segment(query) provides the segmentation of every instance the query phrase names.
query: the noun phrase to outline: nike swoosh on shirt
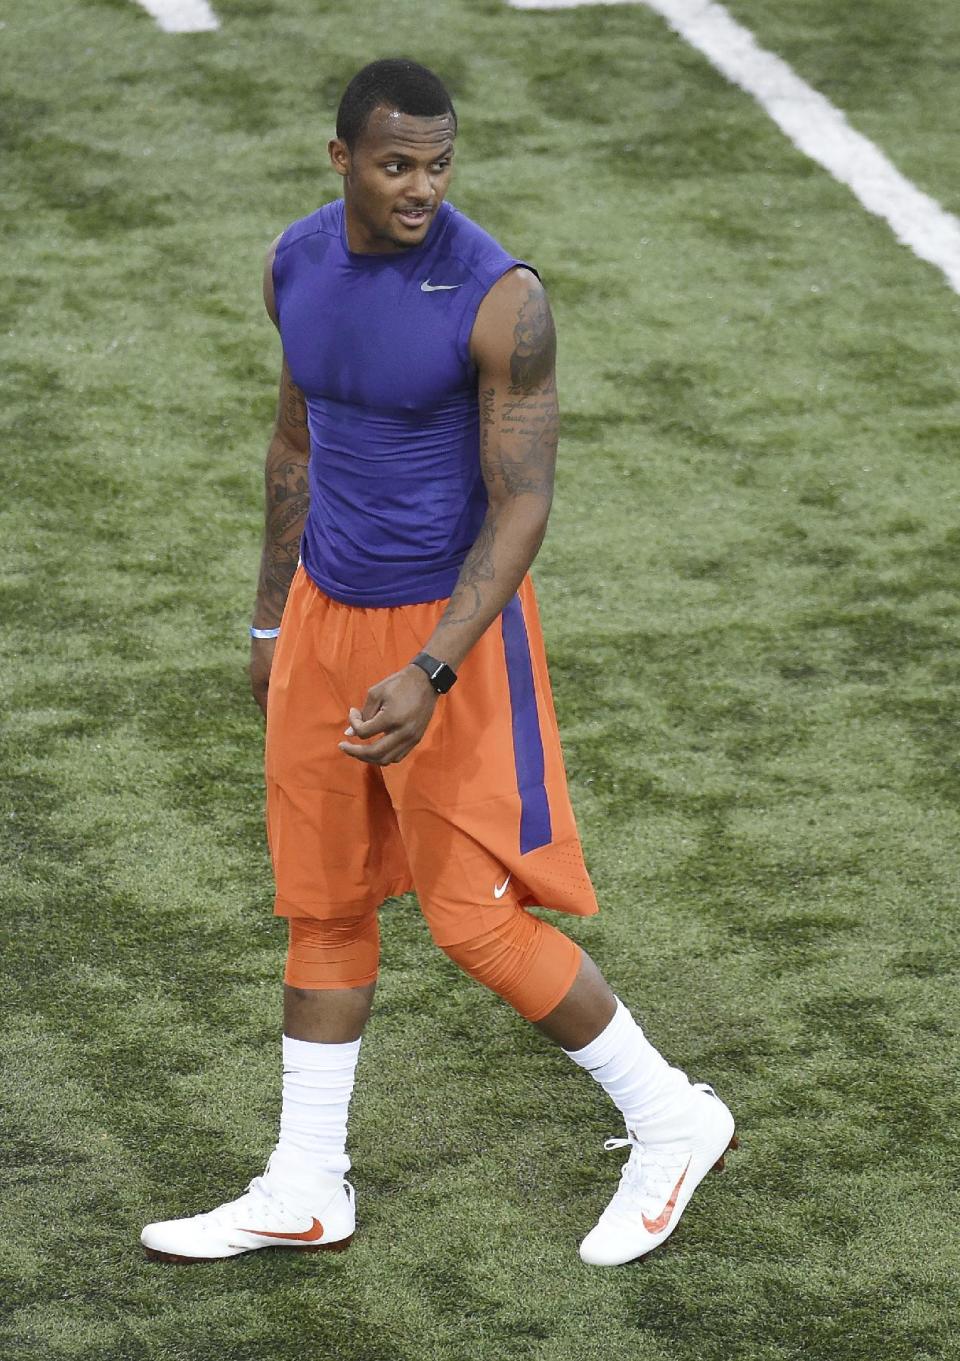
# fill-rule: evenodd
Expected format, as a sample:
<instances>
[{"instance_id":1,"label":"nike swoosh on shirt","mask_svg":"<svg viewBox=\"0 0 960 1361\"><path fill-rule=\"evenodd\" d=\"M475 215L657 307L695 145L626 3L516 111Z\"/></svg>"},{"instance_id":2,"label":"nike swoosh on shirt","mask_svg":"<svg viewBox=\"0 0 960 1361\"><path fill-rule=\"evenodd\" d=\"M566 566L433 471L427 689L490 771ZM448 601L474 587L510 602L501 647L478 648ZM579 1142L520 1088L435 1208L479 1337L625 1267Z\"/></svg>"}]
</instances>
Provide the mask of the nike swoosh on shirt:
<instances>
[{"instance_id":1,"label":"nike swoosh on shirt","mask_svg":"<svg viewBox=\"0 0 960 1361\"><path fill-rule=\"evenodd\" d=\"M438 291L447 291L460 288L462 285L433 285L428 281L422 281L420 287L422 292L427 293Z\"/></svg>"},{"instance_id":2,"label":"nike swoosh on shirt","mask_svg":"<svg viewBox=\"0 0 960 1361\"><path fill-rule=\"evenodd\" d=\"M496 900L502 898L506 891L512 877L512 872L506 878L501 885L495 885L493 892Z\"/></svg>"},{"instance_id":3,"label":"nike swoosh on shirt","mask_svg":"<svg viewBox=\"0 0 960 1361\"><path fill-rule=\"evenodd\" d=\"M651 1234L656 1234L666 1228L669 1223L690 1164L688 1159L688 1163L675 1186L663 1210L655 1219L650 1219L642 1213L642 1220L645 1227Z\"/></svg>"},{"instance_id":4,"label":"nike swoosh on shirt","mask_svg":"<svg viewBox=\"0 0 960 1361\"><path fill-rule=\"evenodd\" d=\"M247 1228L241 1228L241 1231L263 1237L294 1241L315 1242L322 1237L324 1230L320 1222L313 1216L310 1228L300 1232L284 1232L270 1231Z\"/></svg>"}]
</instances>

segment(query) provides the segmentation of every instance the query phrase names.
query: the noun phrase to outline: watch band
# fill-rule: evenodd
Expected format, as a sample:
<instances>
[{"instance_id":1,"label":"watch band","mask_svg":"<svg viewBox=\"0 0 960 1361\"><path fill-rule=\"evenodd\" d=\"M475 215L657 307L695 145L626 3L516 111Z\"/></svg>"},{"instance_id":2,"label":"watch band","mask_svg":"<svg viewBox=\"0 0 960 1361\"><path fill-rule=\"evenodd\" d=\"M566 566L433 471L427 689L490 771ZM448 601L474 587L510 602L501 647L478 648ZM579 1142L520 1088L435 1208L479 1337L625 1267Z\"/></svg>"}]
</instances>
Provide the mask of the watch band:
<instances>
[{"instance_id":1,"label":"watch band","mask_svg":"<svg viewBox=\"0 0 960 1361\"><path fill-rule=\"evenodd\" d=\"M412 659L410 664L417 666L424 671L437 694L446 694L457 680L456 672L447 664L424 652L420 652Z\"/></svg>"}]
</instances>

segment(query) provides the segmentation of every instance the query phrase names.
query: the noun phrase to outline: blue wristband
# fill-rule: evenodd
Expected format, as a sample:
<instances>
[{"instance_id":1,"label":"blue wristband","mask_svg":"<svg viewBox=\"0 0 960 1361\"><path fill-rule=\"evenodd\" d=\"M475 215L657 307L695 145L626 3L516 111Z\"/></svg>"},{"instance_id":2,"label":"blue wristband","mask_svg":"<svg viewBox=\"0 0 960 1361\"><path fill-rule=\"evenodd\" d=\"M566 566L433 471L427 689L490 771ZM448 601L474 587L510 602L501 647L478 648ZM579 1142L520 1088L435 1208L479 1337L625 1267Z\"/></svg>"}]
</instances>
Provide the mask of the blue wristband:
<instances>
[{"instance_id":1,"label":"blue wristband","mask_svg":"<svg viewBox=\"0 0 960 1361\"><path fill-rule=\"evenodd\" d=\"M274 639L278 637L280 632L280 627L262 629L252 626L249 631L252 639Z\"/></svg>"}]
</instances>

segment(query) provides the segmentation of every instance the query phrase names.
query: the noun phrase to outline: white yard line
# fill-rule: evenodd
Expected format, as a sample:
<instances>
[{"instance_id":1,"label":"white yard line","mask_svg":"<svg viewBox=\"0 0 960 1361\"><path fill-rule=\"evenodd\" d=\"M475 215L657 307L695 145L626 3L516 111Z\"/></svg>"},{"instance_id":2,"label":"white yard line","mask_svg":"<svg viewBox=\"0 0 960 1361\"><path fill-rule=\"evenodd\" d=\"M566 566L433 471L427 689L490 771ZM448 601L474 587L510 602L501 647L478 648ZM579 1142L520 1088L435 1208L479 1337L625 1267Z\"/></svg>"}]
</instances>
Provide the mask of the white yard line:
<instances>
[{"instance_id":1,"label":"white yard line","mask_svg":"<svg viewBox=\"0 0 960 1361\"><path fill-rule=\"evenodd\" d=\"M673 29L708 58L728 79L753 96L799 150L828 170L839 181L847 185L868 211L886 220L898 240L944 273L952 288L960 294L960 220L905 178L870 140L850 127L844 114L798 76L783 59L759 47L751 32L735 21L722 5L708 0L508 0L514 8L528 10L570 9L583 4L642 3L663 17Z\"/></svg>"},{"instance_id":2,"label":"white yard line","mask_svg":"<svg viewBox=\"0 0 960 1361\"><path fill-rule=\"evenodd\" d=\"M211 31L219 29L219 22L207 0L134 0L156 20L162 30L172 33Z\"/></svg>"}]
</instances>

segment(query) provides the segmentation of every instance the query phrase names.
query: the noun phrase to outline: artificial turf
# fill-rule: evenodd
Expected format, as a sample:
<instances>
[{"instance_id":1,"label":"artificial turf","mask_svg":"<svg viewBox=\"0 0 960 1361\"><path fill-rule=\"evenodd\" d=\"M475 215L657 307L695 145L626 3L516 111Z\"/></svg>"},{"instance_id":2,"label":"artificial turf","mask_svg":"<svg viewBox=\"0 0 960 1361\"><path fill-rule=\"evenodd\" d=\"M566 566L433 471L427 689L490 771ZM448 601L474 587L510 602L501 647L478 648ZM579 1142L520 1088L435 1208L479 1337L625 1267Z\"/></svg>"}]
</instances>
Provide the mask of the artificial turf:
<instances>
[{"instance_id":1,"label":"artificial turf","mask_svg":"<svg viewBox=\"0 0 960 1361\"><path fill-rule=\"evenodd\" d=\"M2 576L5 998L0 1351L24 1361L281 1361L304 1354L354 1361L628 1358L644 1361L931 1361L960 1351L957 1308L958 763L956 294L780 135L762 112L640 6L520 14L493 0L336 5L315 0L216 0L220 32L168 37L128 0L33 1L0 27L4 177ZM451 83L462 122L454 201L542 271L559 321L564 426L557 507L536 571L572 790L603 914L570 926L670 1057L715 1084L737 1112L744 1145L722 1178L708 1178L671 1243L642 1266L607 1272L581 1267L575 1248L616 1183L617 1158L601 1149L618 1124L589 1080L434 950L412 900L385 909L383 976L361 1063L350 1134L361 1231L343 1258L263 1253L213 1266L167 1269L142 1259L136 1236L145 1220L203 1209L239 1192L272 1148L276 1122L282 925L274 921L261 822L260 721L245 688L245 639L260 537L261 460L272 414L279 353L258 297L262 251L282 227L337 191L322 152L339 88L370 57L401 51L433 64ZM955 209L957 18L945 1L863 7L736 1L733 13L834 100L930 193Z\"/></svg>"}]
</instances>

